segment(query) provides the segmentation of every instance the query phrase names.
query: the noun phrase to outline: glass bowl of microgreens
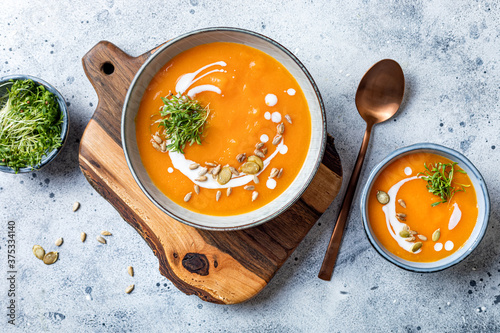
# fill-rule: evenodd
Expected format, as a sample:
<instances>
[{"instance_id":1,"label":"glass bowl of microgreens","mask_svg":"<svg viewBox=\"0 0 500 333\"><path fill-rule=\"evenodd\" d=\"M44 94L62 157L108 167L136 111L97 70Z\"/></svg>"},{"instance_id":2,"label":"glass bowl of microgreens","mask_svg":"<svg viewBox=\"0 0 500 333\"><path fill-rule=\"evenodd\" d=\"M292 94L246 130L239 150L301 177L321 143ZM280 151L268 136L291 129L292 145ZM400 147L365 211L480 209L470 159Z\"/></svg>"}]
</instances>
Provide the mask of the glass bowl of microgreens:
<instances>
[{"instance_id":1,"label":"glass bowl of microgreens","mask_svg":"<svg viewBox=\"0 0 500 333\"><path fill-rule=\"evenodd\" d=\"M8 173L25 173L40 169L55 159L65 143L69 128L69 117L65 100L57 90L46 82L38 78L27 75L11 75L0 78L0 171Z\"/></svg>"}]
</instances>

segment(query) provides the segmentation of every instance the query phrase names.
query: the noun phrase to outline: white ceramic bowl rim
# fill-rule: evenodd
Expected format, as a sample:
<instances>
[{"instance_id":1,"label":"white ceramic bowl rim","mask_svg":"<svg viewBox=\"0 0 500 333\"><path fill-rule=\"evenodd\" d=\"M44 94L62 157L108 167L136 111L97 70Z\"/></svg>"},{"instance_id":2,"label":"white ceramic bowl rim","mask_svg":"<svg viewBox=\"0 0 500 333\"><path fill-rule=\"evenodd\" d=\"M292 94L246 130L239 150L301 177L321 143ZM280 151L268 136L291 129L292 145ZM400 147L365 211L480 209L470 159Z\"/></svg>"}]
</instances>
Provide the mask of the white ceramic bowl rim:
<instances>
[{"instance_id":1,"label":"white ceramic bowl rim","mask_svg":"<svg viewBox=\"0 0 500 333\"><path fill-rule=\"evenodd\" d=\"M280 44L270 38L254 32L237 28L221 27L216 27L192 31L168 41L152 54L141 67L134 78L127 93L122 113L121 134L122 144L128 166L134 178L141 189L154 204L171 217L186 224L202 229L215 230L235 230L253 227L273 219L289 208L297 201L313 179L322 160L326 144L326 120L324 106L319 90L312 77L304 66L293 54ZM134 149L131 138L129 143L126 136L127 120L127 110L138 81L146 79L141 77L148 66L167 49L181 42L187 43L185 39L205 33L220 33L226 38L232 34L238 34L250 36L259 43L265 43L270 49L274 48L274 52L282 54L296 69L303 77L302 81L307 82L309 92L303 91L307 95L315 97L308 99L310 110L313 106L316 113L320 113L316 130L311 135L311 143L316 136L318 143L314 150L309 149L308 156L313 156L309 162L307 158L299 174L305 176L298 180L299 175L279 198L261 208L249 213L233 216L219 216L215 217L191 212L180 206L176 207L177 212L165 208L158 200L164 200L161 195L146 188L139 177L144 177L144 175L139 176L138 172L130 155L130 150ZM270 214L259 214L264 208L268 211L277 200L280 199L280 206ZM216 218L222 222L206 222L202 219ZM198 41L194 37L193 47L204 43ZM183 217L196 215L196 220ZM285 196L292 190L294 195ZM311 170L306 173L302 174L304 169ZM232 220L237 218L238 222L233 224ZM291 71L283 62L277 59L286 67ZM296 77L303 90L304 88ZM314 105L309 104L313 101Z\"/></svg>"},{"instance_id":2,"label":"white ceramic bowl rim","mask_svg":"<svg viewBox=\"0 0 500 333\"><path fill-rule=\"evenodd\" d=\"M62 149L68 136L69 128L69 114L66 103L63 97L60 92L47 82L39 78L33 76L20 74L14 74L6 76L0 78L0 84L10 80L25 80L30 79L36 83L36 84L44 86L45 88L56 96L59 105L59 109L63 116L63 122L61 128L61 146L58 148L53 150L47 154L43 157L40 164L32 168L28 167L20 168L17 173L25 173L33 171L38 170L45 166L55 159L56 157ZM5 166L0 166L0 171L8 173L16 173L15 169Z\"/></svg>"},{"instance_id":3,"label":"white ceramic bowl rim","mask_svg":"<svg viewBox=\"0 0 500 333\"><path fill-rule=\"evenodd\" d=\"M374 168L370 174L361 194L361 211L364 229L367 236L371 244L381 256L390 262L404 269L415 272L436 272L450 267L457 264L468 256L478 245L484 236L489 221L490 207L489 195L483 177L473 164L462 154L452 149L437 144L429 143L419 143L398 149L391 153L379 163ZM468 174L475 188L478 201L478 219L471 235L463 247L451 255L435 262L425 263L412 262L399 258L384 248L372 233L368 220L367 211L367 200L374 181L387 165L394 160L416 151L426 151L446 157L453 161L458 162L460 167L464 169Z\"/></svg>"}]
</instances>

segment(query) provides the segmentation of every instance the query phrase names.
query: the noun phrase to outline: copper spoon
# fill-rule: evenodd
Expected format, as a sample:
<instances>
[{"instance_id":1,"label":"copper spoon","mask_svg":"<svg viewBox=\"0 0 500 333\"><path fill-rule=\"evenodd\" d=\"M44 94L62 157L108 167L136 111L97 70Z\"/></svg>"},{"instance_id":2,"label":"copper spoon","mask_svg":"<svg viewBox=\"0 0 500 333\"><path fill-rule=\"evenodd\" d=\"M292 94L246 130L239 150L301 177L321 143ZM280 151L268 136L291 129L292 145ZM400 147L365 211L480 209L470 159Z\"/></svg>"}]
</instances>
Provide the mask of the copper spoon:
<instances>
[{"instance_id":1,"label":"copper spoon","mask_svg":"<svg viewBox=\"0 0 500 333\"><path fill-rule=\"evenodd\" d=\"M384 59L372 66L365 74L359 84L355 99L356 106L360 115L365 121L367 125L362 143L353 172L349 181L346 193L322 264L318 277L324 280L330 280L333 272L347 219L356 189L360 173L368 146L370 136L373 125L386 121L394 115L398 110L403 99L405 83L403 71L400 66L396 61L389 59Z\"/></svg>"}]
</instances>

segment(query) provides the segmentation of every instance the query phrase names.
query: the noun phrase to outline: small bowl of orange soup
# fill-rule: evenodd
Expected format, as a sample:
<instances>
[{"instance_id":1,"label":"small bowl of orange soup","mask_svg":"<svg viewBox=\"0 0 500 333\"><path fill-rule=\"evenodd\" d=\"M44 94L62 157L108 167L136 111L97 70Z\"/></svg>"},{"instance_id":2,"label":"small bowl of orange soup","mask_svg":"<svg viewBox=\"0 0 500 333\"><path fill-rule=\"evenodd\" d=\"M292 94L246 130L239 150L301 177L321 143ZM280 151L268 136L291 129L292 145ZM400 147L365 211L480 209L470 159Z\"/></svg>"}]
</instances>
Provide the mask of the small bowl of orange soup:
<instances>
[{"instance_id":1,"label":"small bowl of orange soup","mask_svg":"<svg viewBox=\"0 0 500 333\"><path fill-rule=\"evenodd\" d=\"M432 272L442 270L458 263L470 254L477 246L485 234L488 222L490 209L489 196L485 183L480 173L470 161L460 153L446 147L430 143L420 143L396 150L379 163L370 174L361 196L361 209L364 227L369 240L374 247L385 259L398 266L411 271L420 272Z\"/></svg>"},{"instance_id":2,"label":"small bowl of orange soup","mask_svg":"<svg viewBox=\"0 0 500 333\"><path fill-rule=\"evenodd\" d=\"M179 221L195 227L214 230L233 230L251 227L273 219L292 205L300 197L312 180L322 159L326 142L326 127L324 108L318 89L309 73L294 55L275 41L254 32L231 28L210 28L192 32L170 40L153 53L136 75L129 89L124 105L122 119L122 142L128 165L136 181L148 198L167 214Z\"/></svg>"}]
</instances>

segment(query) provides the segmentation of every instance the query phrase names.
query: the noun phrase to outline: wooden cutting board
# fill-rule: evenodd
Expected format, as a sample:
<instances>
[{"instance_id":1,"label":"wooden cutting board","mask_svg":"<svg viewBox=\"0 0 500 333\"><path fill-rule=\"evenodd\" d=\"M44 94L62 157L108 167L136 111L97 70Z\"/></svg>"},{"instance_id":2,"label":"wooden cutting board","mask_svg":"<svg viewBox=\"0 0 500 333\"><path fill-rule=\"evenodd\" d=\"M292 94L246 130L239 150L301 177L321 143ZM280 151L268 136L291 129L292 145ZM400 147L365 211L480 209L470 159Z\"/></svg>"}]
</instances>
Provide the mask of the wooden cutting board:
<instances>
[{"instance_id":1,"label":"wooden cutting board","mask_svg":"<svg viewBox=\"0 0 500 333\"><path fill-rule=\"evenodd\" d=\"M136 229L149 245L158 259L160 272L173 282L175 286L188 295L194 294L209 302L231 304L242 302L254 296L264 288L305 236L310 229L335 198L341 186L342 178L341 162L334 146L333 138L329 136L325 155L316 177L304 194L293 206L274 220L253 228L228 232L200 230L183 224L171 218L155 206L143 193L133 178L127 166L121 144L120 129L122 107L129 85L137 71L154 50L137 57L131 57L109 42L103 41L92 48L82 59L85 73L97 92L99 100L95 113L86 128L80 143L79 162L82 172L93 187L118 210L123 219Z\"/></svg>"}]
</instances>

